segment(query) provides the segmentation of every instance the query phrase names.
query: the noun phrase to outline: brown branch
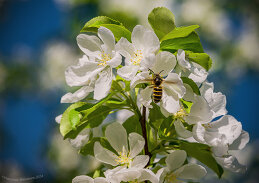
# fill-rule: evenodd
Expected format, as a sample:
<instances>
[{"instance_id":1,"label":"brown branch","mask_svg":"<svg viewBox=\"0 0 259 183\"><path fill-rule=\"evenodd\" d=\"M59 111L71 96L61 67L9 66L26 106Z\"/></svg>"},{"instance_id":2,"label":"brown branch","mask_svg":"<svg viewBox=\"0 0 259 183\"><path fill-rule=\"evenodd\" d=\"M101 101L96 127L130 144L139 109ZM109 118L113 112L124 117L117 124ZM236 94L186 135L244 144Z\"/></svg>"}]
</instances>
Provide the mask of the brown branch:
<instances>
[{"instance_id":1,"label":"brown branch","mask_svg":"<svg viewBox=\"0 0 259 183\"><path fill-rule=\"evenodd\" d=\"M149 151L148 148L148 141L147 137L146 122L146 108L144 105L142 111L142 116L140 120L141 125L142 129L142 135L145 141L144 152L145 150L145 155L148 155L149 157L149 161L147 165L145 166L148 166L152 155Z\"/></svg>"}]
</instances>

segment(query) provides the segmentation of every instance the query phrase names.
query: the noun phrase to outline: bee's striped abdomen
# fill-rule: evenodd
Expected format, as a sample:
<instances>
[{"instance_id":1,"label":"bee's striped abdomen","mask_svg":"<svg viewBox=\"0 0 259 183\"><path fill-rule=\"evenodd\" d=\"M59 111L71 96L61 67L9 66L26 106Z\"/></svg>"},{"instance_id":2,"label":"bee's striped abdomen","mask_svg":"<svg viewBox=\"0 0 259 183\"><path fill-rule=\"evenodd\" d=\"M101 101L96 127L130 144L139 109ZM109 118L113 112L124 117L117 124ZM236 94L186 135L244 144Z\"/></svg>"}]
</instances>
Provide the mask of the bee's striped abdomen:
<instances>
[{"instance_id":1,"label":"bee's striped abdomen","mask_svg":"<svg viewBox=\"0 0 259 183\"><path fill-rule=\"evenodd\" d=\"M161 100L162 96L162 87L160 86L154 86L153 91L153 99L155 103L157 103Z\"/></svg>"}]
</instances>

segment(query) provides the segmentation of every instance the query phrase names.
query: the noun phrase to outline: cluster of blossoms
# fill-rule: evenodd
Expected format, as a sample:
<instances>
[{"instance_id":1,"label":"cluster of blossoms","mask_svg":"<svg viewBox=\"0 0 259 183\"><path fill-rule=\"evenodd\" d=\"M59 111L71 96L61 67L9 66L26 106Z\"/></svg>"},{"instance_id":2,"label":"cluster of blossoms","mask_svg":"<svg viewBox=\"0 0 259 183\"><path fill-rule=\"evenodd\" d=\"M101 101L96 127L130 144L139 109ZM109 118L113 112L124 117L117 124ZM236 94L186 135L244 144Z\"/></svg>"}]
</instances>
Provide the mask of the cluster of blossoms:
<instances>
[{"instance_id":1,"label":"cluster of blossoms","mask_svg":"<svg viewBox=\"0 0 259 183\"><path fill-rule=\"evenodd\" d=\"M160 50L160 41L155 32L138 24L133 30L131 36L131 42L122 36L116 43L114 33L107 28L101 26L98 30L98 36L85 34L80 34L77 38L79 48L85 53L76 65L68 67L65 73L67 84L72 87L81 87L73 93L67 93L61 98L61 103L75 103L92 97L97 103L87 107L87 112L80 113L77 121L71 131L79 129L77 136L71 137L71 143L78 149L92 148L93 154L97 160L107 165L101 176L93 178L85 175L78 176L73 179L73 183L83 182L88 183L96 182L100 183L139 182L149 181L153 183L172 182L184 182L190 180L197 180L206 175L206 170L202 165L202 163L211 168L206 162L196 157L201 163L197 164L188 163L187 155L192 156L187 147L197 147L201 144L208 148L209 158L213 159L218 166L236 172L241 172L245 170L244 166L239 164L234 155L234 151L243 149L250 139L248 133L242 129L242 125L233 117L227 114L226 105L226 98L221 92L215 93L213 84L207 81L208 71L199 64L188 59L188 53L182 49L178 49L175 53ZM103 105L113 112L122 109L127 109L133 111L137 117L132 119L141 121L142 133L128 129L127 125L114 122L105 127L105 137L98 137L92 134L92 126L96 127L100 125L93 125L97 119L91 123L87 117L91 115L89 111L95 105ZM161 89L159 102L153 103L152 95L154 98L154 75L159 73L162 79L159 85ZM70 123L66 123L67 114L62 116L61 123L65 124L61 128L75 122L74 113L69 117ZM108 103L111 95L113 104L117 104L117 108L110 107ZM156 139L154 148L149 147L151 139ZM154 123L152 117L162 119L162 122ZM147 126L156 133L147 133ZM120 89L114 89L114 83L118 84ZM195 92L194 84L200 92ZM101 139L106 139L106 144L102 143ZM184 82L183 78L193 82ZM126 101L119 101L123 96ZM184 148L182 144L188 144ZM157 110L154 117L154 110ZM146 114L148 119L146 124ZM132 122L132 127L136 124ZM85 119L82 115L86 115Z\"/></svg>"}]
</instances>

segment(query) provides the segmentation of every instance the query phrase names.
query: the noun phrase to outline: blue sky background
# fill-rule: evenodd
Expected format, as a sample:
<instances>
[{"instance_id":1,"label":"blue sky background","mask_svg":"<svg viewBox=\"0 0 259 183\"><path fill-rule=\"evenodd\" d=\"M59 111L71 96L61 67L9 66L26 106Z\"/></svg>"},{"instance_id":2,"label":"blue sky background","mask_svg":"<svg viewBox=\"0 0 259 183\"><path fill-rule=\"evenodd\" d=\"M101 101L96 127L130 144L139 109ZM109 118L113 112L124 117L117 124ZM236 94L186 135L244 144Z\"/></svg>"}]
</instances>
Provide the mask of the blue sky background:
<instances>
[{"instance_id":1,"label":"blue sky background","mask_svg":"<svg viewBox=\"0 0 259 183\"><path fill-rule=\"evenodd\" d=\"M18 87L16 91L8 91L0 97L0 127L1 133L0 156L1 164L7 164L14 161L28 175L44 174L47 179L55 176L51 170L44 154L49 142L51 133L57 126L54 119L62 110L59 100L63 93L59 90L43 94L36 90L32 90L20 92ZM70 29L69 18L73 12L69 12L59 8L53 0L16 0L11 1L6 1L0 12L0 54L1 62L14 65L19 63L19 57L23 56L27 58L29 64L41 66L39 56L48 40L55 39L70 39L68 35ZM222 72L218 72L209 77L209 81L214 81L216 91L221 91L227 95L227 109L229 113L242 122L244 130L248 130L252 142L259 138L258 114L259 88L259 74L256 72L249 72L240 79L234 81L230 79ZM82 24L91 17L93 17L97 14L93 5L84 8L85 11L79 9L77 13L82 15L80 20ZM232 32L237 35L239 24L238 19L233 18L233 25L237 32ZM221 88L221 83L225 83L228 88ZM76 45L75 37L73 37L74 42L72 44ZM30 70L31 73L38 72Z\"/></svg>"}]
</instances>

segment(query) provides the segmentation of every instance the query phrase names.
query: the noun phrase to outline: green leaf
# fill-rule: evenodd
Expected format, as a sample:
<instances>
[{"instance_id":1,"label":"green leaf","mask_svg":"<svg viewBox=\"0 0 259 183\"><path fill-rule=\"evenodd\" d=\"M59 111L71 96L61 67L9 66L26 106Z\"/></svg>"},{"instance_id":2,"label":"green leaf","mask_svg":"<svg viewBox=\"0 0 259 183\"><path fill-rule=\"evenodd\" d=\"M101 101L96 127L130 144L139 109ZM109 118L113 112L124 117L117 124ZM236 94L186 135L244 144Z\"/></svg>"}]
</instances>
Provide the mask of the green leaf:
<instances>
[{"instance_id":1,"label":"green leaf","mask_svg":"<svg viewBox=\"0 0 259 183\"><path fill-rule=\"evenodd\" d=\"M92 32L96 33L98 30L98 28L104 24L109 24L122 25L121 23L108 17L104 16L100 16L96 17L90 20L86 23L81 31L82 32Z\"/></svg>"},{"instance_id":2,"label":"green leaf","mask_svg":"<svg viewBox=\"0 0 259 183\"><path fill-rule=\"evenodd\" d=\"M221 177L224 171L222 167L217 163L210 150L210 148L208 145L197 143L192 143L184 141L180 141L180 149L185 150L188 156L190 156L198 160L209 167L211 169L217 174L219 178Z\"/></svg>"},{"instance_id":3,"label":"green leaf","mask_svg":"<svg viewBox=\"0 0 259 183\"><path fill-rule=\"evenodd\" d=\"M131 39L131 32L127 29L119 22L108 17L104 16L100 16L92 19L86 23L81 31L82 32L90 32L97 33L99 27L100 28L102 26L108 28L114 35L116 41L119 41L121 37L124 37L130 41Z\"/></svg>"},{"instance_id":4,"label":"green leaf","mask_svg":"<svg viewBox=\"0 0 259 183\"><path fill-rule=\"evenodd\" d=\"M187 113L190 113L191 107L193 104L193 102L190 102L183 99L180 99L181 102L184 108Z\"/></svg>"},{"instance_id":5,"label":"green leaf","mask_svg":"<svg viewBox=\"0 0 259 183\"><path fill-rule=\"evenodd\" d=\"M175 27L175 19L173 13L168 9L164 7L157 7L156 9L155 7L149 15L148 18L149 23L158 37L160 39L161 39L167 34L172 31Z\"/></svg>"},{"instance_id":6,"label":"green leaf","mask_svg":"<svg viewBox=\"0 0 259 183\"><path fill-rule=\"evenodd\" d=\"M147 126L147 132L148 146L149 152L150 152L157 147L158 143L157 136L157 130L154 130L148 123Z\"/></svg>"},{"instance_id":7,"label":"green leaf","mask_svg":"<svg viewBox=\"0 0 259 183\"><path fill-rule=\"evenodd\" d=\"M158 132L160 139L167 140L172 139L176 137L176 133L174 125L173 126L174 121L172 117L173 116L168 116L170 117L165 118L162 123L158 131Z\"/></svg>"},{"instance_id":8,"label":"green leaf","mask_svg":"<svg viewBox=\"0 0 259 183\"><path fill-rule=\"evenodd\" d=\"M138 133L138 134L142 135L142 130L138 117L135 115L134 115L130 117L122 124L123 126L126 130L128 134L134 132Z\"/></svg>"},{"instance_id":9,"label":"green leaf","mask_svg":"<svg viewBox=\"0 0 259 183\"><path fill-rule=\"evenodd\" d=\"M100 26L102 26L108 28L114 35L116 41L118 42L121 38L122 37L126 38L127 40L131 42L131 32L122 25L106 24L104 24Z\"/></svg>"},{"instance_id":10,"label":"green leaf","mask_svg":"<svg viewBox=\"0 0 259 183\"><path fill-rule=\"evenodd\" d=\"M117 81L113 80L112 82L111 89L115 91L121 92L123 90L121 86Z\"/></svg>"},{"instance_id":11,"label":"green leaf","mask_svg":"<svg viewBox=\"0 0 259 183\"><path fill-rule=\"evenodd\" d=\"M153 103L152 104L153 107L150 109L149 114L149 124L154 128L158 130L160 127L160 126L165 118L166 118L161 112L160 108L157 104Z\"/></svg>"},{"instance_id":12,"label":"green leaf","mask_svg":"<svg viewBox=\"0 0 259 183\"><path fill-rule=\"evenodd\" d=\"M79 112L74 109L71 109L73 110L69 111L69 119L72 129L75 130L76 129L76 125L80 122L80 118L81 116L80 112Z\"/></svg>"},{"instance_id":13,"label":"green leaf","mask_svg":"<svg viewBox=\"0 0 259 183\"><path fill-rule=\"evenodd\" d=\"M88 105L84 102L79 102L75 103L69 106L65 111L62 116L60 124L60 133L65 137L71 130L75 129L76 124L78 124L77 120L76 120L72 122L69 120L73 118L74 117L69 117L70 111L72 111L77 108L81 107L85 105ZM72 116L73 114L75 112L72 112ZM75 122L75 124L72 123Z\"/></svg>"},{"instance_id":14,"label":"green leaf","mask_svg":"<svg viewBox=\"0 0 259 183\"><path fill-rule=\"evenodd\" d=\"M186 57L191 61L196 63L200 65L205 69L208 71L209 71L209 70L212 66L212 61L209 55L205 53L195 53L188 51L186 51Z\"/></svg>"},{"instance_id":15,"label":"green leaf","mask_svg":"<svg viewBox=\"0 0 259 183\"><path fill-rule=\"evenodd\" d=\"M100 142L101 145L105 148L111 151L116 153L116 152L111 146L108 141L105 137L95 137L90 140L89 140L87 144L82 147L79 152L83 155L90 155L94 156L94 146L95 142Z\"/></svg>"},{"instance_id":16,"label":"green leaf","mask_svg":"<svg viewBox=\"0 0 259 183\"><path fill-rule=\"evenodd\" d=\"M99 126L108 115L113 109L110 107L103 105L106 102L115 94L111 93L105 98L95 104L90 104L82 102L76 103L72 105L63 113L60 125L60 131L64 138L64 139L69 138L70 138L74 139L80 132L82 130L85 128L93 128ZM78 116L80 119L80 121L78 121ZM71 112L70 113L71 110L76 110ZM80 115L77 114L80 113Z\"/></svg>"},{"instance_id":17,"label":"green leaf","mask_svg":"<svg viewBox=\"0 0 259 183\"><path fill-rule=\"evenodd\" d=\"M115 98L112 98L108 100L105 105L111 108L115 109L119 109L124 107L127 106L128 102L127 104L127 100L121 101Z\"/></svg>"},{"instance_id":18,"label":"green leaf","mask_svg":"<svg viewBox=\"0 0 259 183\"><path fill-rule=\"evenodd\" d=\"M191 79L187 77L181 77L181 78L183 82L184 83L189 85L192 89L195 94L200 95L201 95L200 92L200 91L196 83Z\"/></svg>"},{"instance_id":19,"label":"green leaf","mask_svg":"<svg viewBox=\"0 0 259 183\"><path fill-rule=\"evenodd\" d=\"M185 37L189 36L195 29L199 28L199 25L190 25L192 26L181 27L177 27L170 32L166 35L165 35L161 41L172 39L178 38Z\"/></svg>"},{"instance_id":20,"label":"green leaf","mask_svg":"<svg viewBox=\"0 0 259 183\"><path fill-rule=\"evenodd\" d=\"M160 45L160 49L163 51L168 51L172 53L174 53L179 49L188 50L196 53L203 53L204 51L202 45L201 45L199 37L196 32L193 32L186 37L178 37L171 39L163 40Z\"/></svg>"}]
</instances>

